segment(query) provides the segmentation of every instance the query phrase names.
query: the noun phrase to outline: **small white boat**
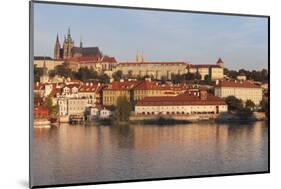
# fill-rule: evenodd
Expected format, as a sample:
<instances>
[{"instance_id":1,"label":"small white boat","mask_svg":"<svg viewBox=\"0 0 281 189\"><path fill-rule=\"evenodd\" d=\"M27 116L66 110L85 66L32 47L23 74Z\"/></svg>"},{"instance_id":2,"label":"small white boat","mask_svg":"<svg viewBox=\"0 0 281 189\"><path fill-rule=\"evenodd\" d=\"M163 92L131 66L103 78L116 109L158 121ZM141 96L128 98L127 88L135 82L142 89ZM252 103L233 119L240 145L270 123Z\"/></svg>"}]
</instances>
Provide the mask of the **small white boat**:
<instances>
[{"instance_id":1,"label":"small white boat","mask_svg":"<svg viewBox=\"0 0 281 189\"><path fill-rule=\"evenodd\" d=\"M42 128L43 127L50 127L50 123L51 124L49 120L45 119L37 119L35 120L34 121L34 127L38 127Z\"/></svg>"}]
</instances>

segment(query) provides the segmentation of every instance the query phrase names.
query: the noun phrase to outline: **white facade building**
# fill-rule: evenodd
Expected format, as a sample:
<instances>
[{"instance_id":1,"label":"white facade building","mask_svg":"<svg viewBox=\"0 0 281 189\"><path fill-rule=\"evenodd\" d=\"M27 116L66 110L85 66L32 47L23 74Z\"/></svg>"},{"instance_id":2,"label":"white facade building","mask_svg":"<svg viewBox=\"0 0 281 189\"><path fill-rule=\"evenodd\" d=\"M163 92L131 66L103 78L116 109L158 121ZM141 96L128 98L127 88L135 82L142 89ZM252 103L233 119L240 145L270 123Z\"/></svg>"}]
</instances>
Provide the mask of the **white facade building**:
<instances>
[{"instance_id":1,"label":"white facade building","mask_svg":"<svg viewBox=\"0 0 281 189\"><path fill-rule=\"evenodd\" d=\"M262 88L259 86L252 83L248 81L239 81L235 80L233 81L229 81L223 80L225 81L220 81L216 83L214 90L215 96L217 96L221 98L225 98L229 96L234 96L239 99L241 99L244 103L248 100L254 101L253 102L257 105L259 105L262 99Z\"/></svg>"},{"instance_id":2,"label":"white facade building","mask_svg":"<svg viewBox=\"0 0 281 189\"><path fill-rule=\"evenodd\" d=\"M100 112L99 116L101 119L105 119L110 117L112 114L113 113L109 110L104 108L105 109L100 110Z\"/></svg>"},{"instance_id":3,"label":"white facade building","mask_svg":"<svg viewBox=\"0 0 281 189\"><path fill-rule=\"evenodd\" d=\"M89 99L77 98L58 98L59 111L59 115L61 116L78 115L83 115L87 106L89 106Z\"/></svg>"},{"instance_id":4,"label":"white facade building","mask_svg":"<svg viewBox=\"0 0 281 189\"><path fill-rule=\"evenodd\" d=\"M221 99L212 95L208 95L206 91L200 91L199 96L193 95L189 95L183 94L185 95L158 97L146 97L142 100L138 101L135 107L135 113L145 115L156 115L160 114L167 115L173 115L204 114L218 114L222 112L227 112L227 106L225 102Z\"/></svg>"}]
</instances>

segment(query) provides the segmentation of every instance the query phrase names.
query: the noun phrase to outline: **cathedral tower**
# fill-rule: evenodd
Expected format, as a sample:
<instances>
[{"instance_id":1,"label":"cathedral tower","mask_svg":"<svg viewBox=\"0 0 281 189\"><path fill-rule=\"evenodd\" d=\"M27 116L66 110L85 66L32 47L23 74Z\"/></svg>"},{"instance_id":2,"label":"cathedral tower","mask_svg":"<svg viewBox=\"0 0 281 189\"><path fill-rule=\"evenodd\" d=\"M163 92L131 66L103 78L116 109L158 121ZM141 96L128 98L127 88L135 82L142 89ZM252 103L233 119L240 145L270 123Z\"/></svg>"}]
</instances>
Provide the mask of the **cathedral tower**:
<instances>
[{"instance_id":1,"label":"cathedral tower","mask_svg":"<svg viewBox=\"0 0 281 189\"><path fill-rule=\"evenodd\" d=\"M63 58L66 59L70 58L72 55L71 56L71 51L74 46L74 41L72 39L70 32L70 27L68 30L67 38L65 38L63 46Z\"/></svg>"},{"instance_id":2,"label":"cathedral tower","mask_svg":"<svg viewBox=\"0 0 281 189\"><path fill-rule=\"evenodd\" d=\"M60 52L61 46L59 40L58 34L57 33L56 44L55 42L54 53L54 59L55 59L58 60L56 59L61 59Z\"/></svg>"}]
</instances>

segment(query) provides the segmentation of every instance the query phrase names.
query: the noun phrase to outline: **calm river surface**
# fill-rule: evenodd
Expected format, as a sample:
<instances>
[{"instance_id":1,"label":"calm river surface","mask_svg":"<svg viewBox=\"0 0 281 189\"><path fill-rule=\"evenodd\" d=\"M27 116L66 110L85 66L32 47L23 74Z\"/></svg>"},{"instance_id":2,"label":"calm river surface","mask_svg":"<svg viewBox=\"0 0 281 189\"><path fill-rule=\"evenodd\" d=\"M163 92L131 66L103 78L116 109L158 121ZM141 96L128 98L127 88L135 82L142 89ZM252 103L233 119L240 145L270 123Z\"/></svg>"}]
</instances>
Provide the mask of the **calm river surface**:
<instances>
[{"instance_id":1,"label":"calm river surface","mask_svg":"<svg viewBox=\"0 0 281 189\"><path fill-rule=\"evenodd\" d=\"M230 173L265 171L268 169L268 126L266 122L257 122L250 124L209 124L205 123L167 126L137 125L133 125L127 128L121 129L111 126L93 126L71 125L65 124L58 127L44 128L34 128L33 131L32 153L31 157L32 163L32 185L66 184L88 182L110 181L136 179L204 175Z\"/></svg>"}]
</instances>

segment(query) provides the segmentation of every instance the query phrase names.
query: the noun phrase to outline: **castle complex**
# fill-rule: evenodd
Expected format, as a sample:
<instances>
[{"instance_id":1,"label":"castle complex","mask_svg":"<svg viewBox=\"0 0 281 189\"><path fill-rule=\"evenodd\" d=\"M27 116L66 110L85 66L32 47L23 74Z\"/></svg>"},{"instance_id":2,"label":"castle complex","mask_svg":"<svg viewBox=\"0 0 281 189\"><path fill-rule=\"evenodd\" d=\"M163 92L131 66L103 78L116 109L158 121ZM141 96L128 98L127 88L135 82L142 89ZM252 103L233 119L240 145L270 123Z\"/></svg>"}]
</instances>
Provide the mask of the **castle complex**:
<instances>
[{"instance_id":1,"label":"castle complex","mask_svg":"<svg viewBox=\"0 0 281 189\"><path fill-rule=\"evenodd\" d=\"M41 57L34 57L34 64L41 68L46 60L46 67L50 70L54 69L58 65L64 63L73 71L77 71L81 68L85 67L93 69L99 73L104 73L111 77L113 73L118 71L122 71L123 75L127 75L133 77L150 77L157 80L164 79L171 80L173 75L180 75L189 73L194 74L199 74L202 80L208 78L212 80L218 80L223 79L224 75L224 63L220 57L217 62L213 64L192 64L188 62L182 61L173 61L169 62L157 61L152 62L150 61L145 61L144 58L143 53L137 53L136 57L136 61L124 62L117 62L115 58L102 54L98 47L84 47L81 39L79 47L75 46L74 40L73 40L69 28L66 37L65 35L64 39L62 46L60 43L58 35L57 35L54 47L54 55L53 59L49 57L39 58Z\"/></svg>"}]
</instances>

